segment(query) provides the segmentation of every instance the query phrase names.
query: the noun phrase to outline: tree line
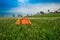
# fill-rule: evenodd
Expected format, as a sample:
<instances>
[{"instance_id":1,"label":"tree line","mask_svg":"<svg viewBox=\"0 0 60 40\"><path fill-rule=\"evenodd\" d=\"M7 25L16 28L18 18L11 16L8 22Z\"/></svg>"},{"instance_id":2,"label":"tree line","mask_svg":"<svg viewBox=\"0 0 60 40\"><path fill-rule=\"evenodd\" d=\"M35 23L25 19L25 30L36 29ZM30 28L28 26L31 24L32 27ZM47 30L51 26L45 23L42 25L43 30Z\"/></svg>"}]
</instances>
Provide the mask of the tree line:
<instances>
[{"instance_id":1,"label":"tree line","mask_svg":"<svg viewBox=\"0 0 60 40\"><path fill-rule=\"evenodd\" d=\"M55 13L53 14L58 13L60 13L60 8L58 9L53 12L50 12L52 11L48 10L49 13ZM40 11L40 14L45 14L44 11Z\"/></svg>"}]
</instances>

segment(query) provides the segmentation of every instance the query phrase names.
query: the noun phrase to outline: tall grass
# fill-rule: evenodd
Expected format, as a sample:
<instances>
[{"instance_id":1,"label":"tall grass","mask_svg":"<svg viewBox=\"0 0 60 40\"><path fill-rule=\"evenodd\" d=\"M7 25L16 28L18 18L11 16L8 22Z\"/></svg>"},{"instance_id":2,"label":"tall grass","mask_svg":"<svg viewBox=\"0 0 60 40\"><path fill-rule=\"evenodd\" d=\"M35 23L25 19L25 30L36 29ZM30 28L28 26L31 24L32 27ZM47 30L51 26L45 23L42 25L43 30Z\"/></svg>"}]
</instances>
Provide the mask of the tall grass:
<instances>
[{"instance_id":1,"label":"tall grass","mask_svg":"<svg viewBox=\"0 0 60 40\"><path fill-rule=\"evenodd\" d=\"M17 19L9 19L5 18L7 19L0 19L0 40L60 40L60 19L56 19L52 20L48 19L44 20L45 19L30 19L32 23L33 24L27 25L16 25L15 23Z\"/></svg>"}]
</instances>

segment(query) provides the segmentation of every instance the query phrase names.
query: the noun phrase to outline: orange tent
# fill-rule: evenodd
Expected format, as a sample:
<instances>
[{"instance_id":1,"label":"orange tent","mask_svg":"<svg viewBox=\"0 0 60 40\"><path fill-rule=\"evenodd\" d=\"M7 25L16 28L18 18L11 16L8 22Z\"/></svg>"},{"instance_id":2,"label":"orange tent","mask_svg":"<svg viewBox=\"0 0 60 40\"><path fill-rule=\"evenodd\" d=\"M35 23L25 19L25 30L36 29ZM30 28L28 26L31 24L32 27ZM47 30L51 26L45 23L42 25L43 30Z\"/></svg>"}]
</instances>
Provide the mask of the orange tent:
<instances>
[{"instance_id":1,"label":"orange tent","mask_svg":"<svg viewBox=\"0 0 60 40\"><path fill-rule=\"evenodd\" d=\"M16 22L17 25L22 24L31 24L31 21L27 18L20 18L22 19L18 19Z\"/></svg>"}]
</instances>

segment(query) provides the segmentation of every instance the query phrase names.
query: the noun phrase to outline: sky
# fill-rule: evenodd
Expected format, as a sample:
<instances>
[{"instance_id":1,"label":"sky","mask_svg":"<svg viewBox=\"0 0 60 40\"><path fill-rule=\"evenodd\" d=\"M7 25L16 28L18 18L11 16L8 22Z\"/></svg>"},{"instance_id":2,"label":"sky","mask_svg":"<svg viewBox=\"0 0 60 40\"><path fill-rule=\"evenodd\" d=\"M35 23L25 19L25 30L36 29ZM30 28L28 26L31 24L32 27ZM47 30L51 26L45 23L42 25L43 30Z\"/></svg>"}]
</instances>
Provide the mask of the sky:
<instances>
[{"instance_id":1,"label":"sky","mask_svg":"<svg viewBox=\"0 0 60 40\"><path fill-rule=\"evenodd\" d=\"M0 0L0 12L6 12L17 14L19 13L20 15L22 12L23 15L30 14L34 14L41 11L47 12L47 10L55 11L56 10L59 8L60 8L60 0ZM4 13L2 13L2 14L3 14Z\"/></svg>"}]
</instances>

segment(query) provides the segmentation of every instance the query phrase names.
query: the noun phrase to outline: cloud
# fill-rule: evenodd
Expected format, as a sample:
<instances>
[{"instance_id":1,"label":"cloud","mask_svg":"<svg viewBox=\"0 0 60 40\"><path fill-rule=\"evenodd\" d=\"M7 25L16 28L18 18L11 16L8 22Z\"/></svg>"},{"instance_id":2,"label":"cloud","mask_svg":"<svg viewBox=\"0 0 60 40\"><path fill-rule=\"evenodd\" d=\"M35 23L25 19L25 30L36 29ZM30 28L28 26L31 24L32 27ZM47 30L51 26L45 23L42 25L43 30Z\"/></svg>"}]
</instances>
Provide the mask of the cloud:
<instances>
[{"instance_id":1,"label":"cloud","mask_svg":"<svg viewBox=\"0 0 60 40\"><path fill-rule=\"evenodd\" d=\"M18 2L25 3L29 1L30 0L18 0Z\"/></svg>"},{"instance_id":2,"label":"cloud","mask_svg":"<svg viewBox=\"0 0 60 40\"><path fill-rule=\"evenodd\" d=\"M21 7L19 6L8 11L8 12L12 12L17 13L15 14L22 13L23 15L30 14L36 14L38 12L42 11L47 12L47 10L49 10L53 11L59 8L60 8L60 5L59 4L55 4L53 3L51 4L28 4L24 6Z\"/></svg>"}]
</instances>

